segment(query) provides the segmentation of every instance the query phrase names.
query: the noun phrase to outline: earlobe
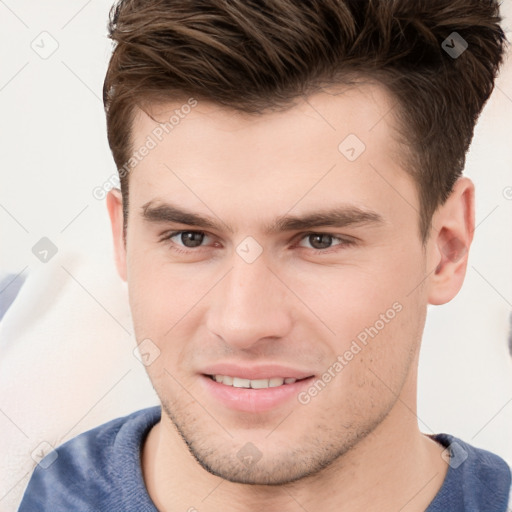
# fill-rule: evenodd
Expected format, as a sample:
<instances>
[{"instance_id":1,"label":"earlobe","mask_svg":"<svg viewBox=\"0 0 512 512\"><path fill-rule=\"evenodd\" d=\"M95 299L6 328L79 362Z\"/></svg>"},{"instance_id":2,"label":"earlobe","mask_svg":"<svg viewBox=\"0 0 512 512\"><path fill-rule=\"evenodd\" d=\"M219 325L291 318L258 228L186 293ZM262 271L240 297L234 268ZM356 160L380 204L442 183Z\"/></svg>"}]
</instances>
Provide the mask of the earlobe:
<instances>
[{"instance_id":1,"label":"earlobe","mask_svg":"<svg viewBox=\"0 0 512 512\"><path fill-rule=\"evenodd\" d=\"M428 300L429 304L438 305L446 303L453 299L457 294L462 286L466 272L468 257L468 252L473 238L474 226L474 185L468 178L462 177L456 182L450 195L446 201L435 213L432 222L431 251L432 255L429 268L435 268L429 281L429 289Z\"/></svg>"},{"instance_id":2,"label":"earlobe","mask_svg":"<svg viewBox=\"0 0 512 512\"><path fill-rule=\"evenodd\" d=\"M126 247L123 230L124 223L122 195L120 189L112 189L107 195L107 207L110 219L114 246L115 262L118 273L123 281L127 281L126 262Z\"/></svg>"}]
</instances>

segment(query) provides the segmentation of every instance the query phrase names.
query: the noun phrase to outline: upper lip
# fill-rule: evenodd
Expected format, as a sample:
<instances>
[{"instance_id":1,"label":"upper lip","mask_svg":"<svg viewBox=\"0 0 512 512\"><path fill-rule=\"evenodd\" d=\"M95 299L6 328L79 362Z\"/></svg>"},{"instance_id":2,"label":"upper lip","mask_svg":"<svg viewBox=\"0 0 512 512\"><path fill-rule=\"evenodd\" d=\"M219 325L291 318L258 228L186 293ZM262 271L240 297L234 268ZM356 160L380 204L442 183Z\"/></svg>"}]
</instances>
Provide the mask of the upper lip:
<instances>
[{"instance_id":1,"label":"upper lip","mask_svg":"<svg viewBox=\"0 0 512 512\"><path fill-rule=\"evenodd\" d=\"M276 364L271 364L252 366L243 366L230 363L219 363L214 365L203 368L200 372L206 375L224 375L252 380L259 379L269 379L273 377L292 378L301 379L315 375L311 372Z\"/></svg>"}]
</instances>

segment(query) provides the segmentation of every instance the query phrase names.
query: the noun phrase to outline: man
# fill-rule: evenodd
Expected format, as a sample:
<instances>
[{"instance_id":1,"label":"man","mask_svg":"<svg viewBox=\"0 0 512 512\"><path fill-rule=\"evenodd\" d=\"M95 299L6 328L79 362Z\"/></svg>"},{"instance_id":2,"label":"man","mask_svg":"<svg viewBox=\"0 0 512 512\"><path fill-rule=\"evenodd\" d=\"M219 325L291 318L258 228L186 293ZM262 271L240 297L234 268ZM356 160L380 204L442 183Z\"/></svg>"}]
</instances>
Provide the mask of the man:
<instances>
[{"instance_id":1,"label":"man","mask_svg":"<svg viewBox=\"0 0 512 512\"><path fill-rule=\"evenodd\" d=\"M54 464L36 467L19 510L302 511L507 511L512 471L500 457L449 435L420 433L415 412L418 357L428 304L442 305L455 297L463 283L474 226L474 186L461 174L477 117L493 89L505 46L497 2L476 0L395 1L289 0L260 2L207 0L203 2L125 0L113 7L109 34L116 43L103 89L109 141L121 178L121 191L112 191L107 198L119 274L127 283L138 347L162 406L132 413L85 433L59 447Z\"/></svg>"}]
</instances>

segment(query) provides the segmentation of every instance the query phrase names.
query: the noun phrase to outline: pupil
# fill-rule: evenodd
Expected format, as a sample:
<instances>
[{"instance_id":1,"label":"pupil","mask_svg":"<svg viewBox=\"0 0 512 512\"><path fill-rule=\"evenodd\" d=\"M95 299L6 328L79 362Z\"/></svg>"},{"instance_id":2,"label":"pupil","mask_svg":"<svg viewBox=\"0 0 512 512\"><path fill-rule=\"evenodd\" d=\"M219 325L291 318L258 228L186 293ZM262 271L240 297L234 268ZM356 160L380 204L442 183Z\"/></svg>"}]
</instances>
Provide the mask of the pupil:
<instances>
[{"instance_id":1,"label":"pupil","mask_svg":"<svg viewBox=\"0 0 512 512\"><path fill-rule=\"evenodd\" d=\"M181 235L181 240L183 244L187 247L195 247L200 246L203 240L204 236L204 234L199 232L183 232Z\"/></svg>"},{"instance_id":2,"label":"pupil","mask_svg":"<svg viewBox=\"0 0 512 512\"><path fill-rule=\"evenodd\" d=\"M315 249L319 249L326 248L330 246L332 242L332 238L330 235L326 234L312 234L314 235L309 235L309 239L310 243Z\"/></svg>"}]
</instances>

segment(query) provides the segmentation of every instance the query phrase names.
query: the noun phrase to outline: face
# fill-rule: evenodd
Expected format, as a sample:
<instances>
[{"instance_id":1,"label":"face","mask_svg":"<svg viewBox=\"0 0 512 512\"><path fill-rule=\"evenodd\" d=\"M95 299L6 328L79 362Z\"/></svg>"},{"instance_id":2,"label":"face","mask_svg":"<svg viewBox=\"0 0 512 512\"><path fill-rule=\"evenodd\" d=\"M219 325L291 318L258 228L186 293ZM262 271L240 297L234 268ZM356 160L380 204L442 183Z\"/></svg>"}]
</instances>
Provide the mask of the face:
<instances>
[{"instance_id":1,"label":"face","mask_svg":"<svg viewBox=\"0 0 512 512\"><path fill-rule=\"evenodd\" d=\"M294 481L327 467L373 432L394 409L399 398L414 400L415 360L424 324L430 284L426 277L439 253L432 244L422 245L419 232L419 201L414 182L399 164L399 146L395 143L391 100L380 87L367 85L334 93L321 92L285 112L247 116L205 102L180 112L189 112L144 157L130 175L129 210L126 249L121 242L121 203L113 196L109 198L120 273L127 281L137 343L143 342L147 352L147 372L163 405L162 427L176 428L199 463L210 472L233 482L276 484ZM133 125L134 148L142 147L159 125L140 110ZM182 103L153 107L152 116L166 121Z\"/></svg>"}]
</instances>

